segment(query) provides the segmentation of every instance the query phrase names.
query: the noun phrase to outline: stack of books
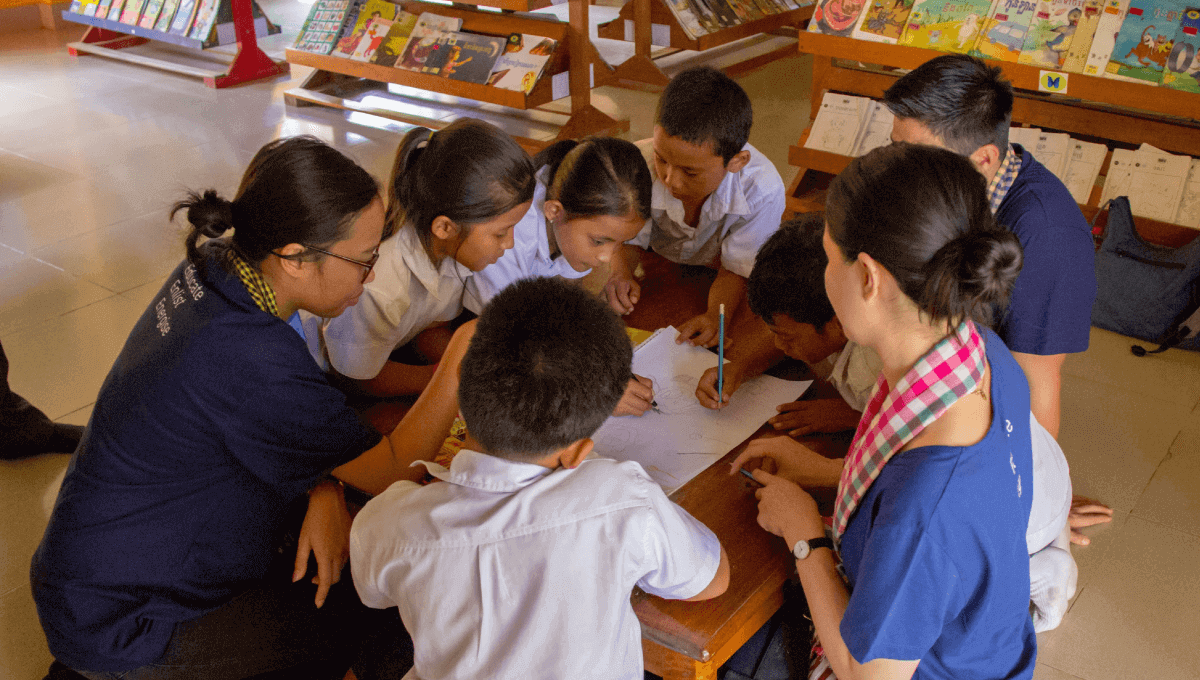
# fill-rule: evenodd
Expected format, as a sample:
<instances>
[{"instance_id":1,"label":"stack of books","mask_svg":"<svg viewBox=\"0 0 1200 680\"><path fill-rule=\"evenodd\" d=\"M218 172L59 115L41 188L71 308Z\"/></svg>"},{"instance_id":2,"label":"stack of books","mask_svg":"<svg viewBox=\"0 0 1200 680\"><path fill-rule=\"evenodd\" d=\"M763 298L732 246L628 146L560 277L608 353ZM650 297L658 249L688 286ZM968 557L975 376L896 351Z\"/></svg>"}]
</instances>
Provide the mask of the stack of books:
<instances>
[{"instance_id":1,"label":"stack of books","mask_svg":"<svg viewBox=\"0 0 1200 680\"><path fill-rule=\"evenodd\" d=\"M232 11L227 0L73 0L68 11L86 16L90 16L201 41L207 45L218 43L215 34L219 26L232 23ZM256 3L252 3L252 14L256 21L257 35L274 34L280 31L279 27L270 23ZM322 2L350 2L350 0L318 0ZM222 44L233 40L221 40ZM263 26L257 26L261 19Z\"/></svg>"}]
</instances>

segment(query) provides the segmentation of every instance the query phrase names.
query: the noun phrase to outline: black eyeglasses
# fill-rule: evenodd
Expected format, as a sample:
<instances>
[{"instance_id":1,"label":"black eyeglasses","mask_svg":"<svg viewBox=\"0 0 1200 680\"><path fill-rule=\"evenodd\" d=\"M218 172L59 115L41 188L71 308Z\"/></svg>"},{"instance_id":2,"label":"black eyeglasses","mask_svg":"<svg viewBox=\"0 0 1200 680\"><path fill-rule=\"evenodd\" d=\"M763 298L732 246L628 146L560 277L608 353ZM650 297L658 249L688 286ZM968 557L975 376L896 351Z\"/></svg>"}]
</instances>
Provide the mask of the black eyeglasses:
<instances>
[{"instance_id":1,"label":"black eyeglasses","mask_svg":"<svg viewBox=\"0 0 1200 680\"><path fill-rule=\"evenodd\" d=\"M364 268L361 282L365 283L377 262L380 256L378 244L375 248L370 259L366 261L359 260L341 255L319 248L310 245L302 244L308 249L328 255L360 266Z\"/></svg>"}]
</instances>

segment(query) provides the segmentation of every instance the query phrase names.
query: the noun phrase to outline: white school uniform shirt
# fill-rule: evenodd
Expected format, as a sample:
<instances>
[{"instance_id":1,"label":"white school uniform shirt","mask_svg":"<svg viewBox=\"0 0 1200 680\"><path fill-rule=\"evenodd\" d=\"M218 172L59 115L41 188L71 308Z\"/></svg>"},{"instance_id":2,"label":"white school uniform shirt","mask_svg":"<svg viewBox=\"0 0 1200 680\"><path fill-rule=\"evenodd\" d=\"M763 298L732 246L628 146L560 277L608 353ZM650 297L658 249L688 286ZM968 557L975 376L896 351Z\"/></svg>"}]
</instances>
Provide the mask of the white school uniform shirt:
<instances>
[{"instance_id":1,"label":"white school uniform shirt","mask_svg":"<svg viewBox=\"0 0 1200 680\"><path fill-rule=\"evenodd\" d=\"M684 220L684 206L657 176L653 159L652 139L637 142L654 175L652 193L651 218L641 232L628 243L653 250L667 259L682 264L710 266L716 268L718 264L745 278L749 277L757 252L769 237L779 228L786 203L784 183L772 162L748 143L742 148L750 152L751 159L739 173L726 173L719 187L704 201L696 227L689 227Z\"/></svg>"},{"instance_id":2,"label":"white school uniform shirt","mask_svg":"<svg viewBox=\"0 0 1200 680\"><path fill-rule=\"evenodd\" d=\"M364 507L352 524L350 547L353 581L363 603L376 608L396 607L414 642L415 666L406 678L524 680L578 678L643 679L641 627L629 601L633 586L666 598L685 599L699 594L713 580L720 563L720 544L710 530L670 500L637 463L591 458L574 470L513 462L465 449L456 454L450 469L422 462L441 482L422 487L406 480L394 484Z\"/></svg>"},{"instance_id":3,"label":"white school uniform shirt","mask_svg":"<svg viewBox=\"0 0 1200 680\"><path fill-rule=\"evenodd\" d=\"M381 243L374 281L366 284L359 302L334 319L325 319L301 311L301 320L310 352L325 371L332 369L350 378L368 380L378 376L393 350L406 344L429 326L455 319L463 310L464 283L471 278L472 272L452 257L445 257L436 269L412 227L404 226L397 234Z\"/></svg>"},{"instance_id":4,"label":"white school uniform shirt","mask_svg":"<svg viewBox=\"0 0 1200 680\"><path fill-rule=\"evenodd\" d=\"M478 314L491 298L515 281L536 277L562 277L572 279L581 278L592 270L576 271L561 253L552 259L543 208L546 198L548 179L548 167L544 166L536 172L536 186L530 209L514 227L514 247L506 252L498 261L476 273L468 284L464 303L467 308Z\"/></svg>"}]
</instances>

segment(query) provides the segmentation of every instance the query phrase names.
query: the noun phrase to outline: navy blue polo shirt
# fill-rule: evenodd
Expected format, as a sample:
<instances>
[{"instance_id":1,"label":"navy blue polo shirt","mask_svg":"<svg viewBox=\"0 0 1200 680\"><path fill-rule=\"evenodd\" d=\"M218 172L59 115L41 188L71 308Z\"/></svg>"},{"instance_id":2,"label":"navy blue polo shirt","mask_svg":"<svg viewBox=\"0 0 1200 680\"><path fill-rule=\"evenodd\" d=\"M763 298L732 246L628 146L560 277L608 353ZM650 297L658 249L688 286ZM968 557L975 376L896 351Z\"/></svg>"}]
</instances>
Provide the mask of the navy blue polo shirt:
<instances>
[{"instance_id":1,"label":"navy blue polo shirt","mask_svg":"<svg viewBox=\"0 0 1200 680\"><path fill-rule=\"evenodd\" d=\"M1014 232L1023 247L1024 263L1015 285L1007 310L1000 317L996 330L1012 352L1047 355L1081 352L1088 348L1092 306L1096 297L1095 250L1089 226L1075 201L1063 183L1019 145L1013 146L1022 156L1022 166L1013 185L1004 198L996 214L997 221Z\"/></svg>"},{"instance_id":2,"label":"navy blue polo shirt","mask_svg":"<svg viewBox=\"0 0 1200 680\"><path fill-rule=\"evenodd\" d=\"M377 444L381 437L362 423L310 356L304 341L287 322L258 309L236 275L224 269L211 251L204 275L186 261L174 271L135 326L102 387L83 441L71 462L31 571L34 598L51 651L59 661L79 670L113 672L133 669L156 661L164 652L176 625L222 605L266 573L289 504L303 497L327 472Z\"/></svg>"}]
</instances>

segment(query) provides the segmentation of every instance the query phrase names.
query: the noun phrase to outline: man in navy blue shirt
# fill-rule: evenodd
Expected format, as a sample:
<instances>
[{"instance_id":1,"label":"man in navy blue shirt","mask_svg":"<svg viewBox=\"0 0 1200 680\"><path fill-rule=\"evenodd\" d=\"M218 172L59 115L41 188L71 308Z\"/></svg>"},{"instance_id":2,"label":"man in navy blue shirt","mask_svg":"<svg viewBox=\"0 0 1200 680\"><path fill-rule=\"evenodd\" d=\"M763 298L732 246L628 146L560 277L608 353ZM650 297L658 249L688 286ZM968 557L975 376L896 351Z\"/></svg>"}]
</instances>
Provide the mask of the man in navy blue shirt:
<instances>
[{"instance_id":1,"label":"man in navy blue shirt","mask_svg":"<svg viewBox=\"0 0 1200 680\"><path fill-rule=\"evenodd\" d=\"M1030 385L1031 409L1041 425L1057 438L1060 421L1061 368L1068 354L1085 351L1088 347L1091 310L1096 294L1093 242L1088 224L1065 185L1024 149L1008 142L1014 91L999 69L966 55L946 55L930 60L897 81L885 92L883 102L895 116L891 140L934 145L967 156L988 181L988 194L997 220L1016 234L1024 250L1024 262L1007 310L996 318L995 329L1022 368ZM1111 519L1100 513L1091 521L1072 515L1073 528ZM1073 531L1072 540L1085 544L1087 539Z\"/></svg>"}]
</instances>

